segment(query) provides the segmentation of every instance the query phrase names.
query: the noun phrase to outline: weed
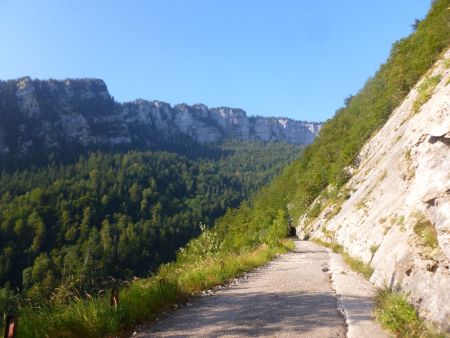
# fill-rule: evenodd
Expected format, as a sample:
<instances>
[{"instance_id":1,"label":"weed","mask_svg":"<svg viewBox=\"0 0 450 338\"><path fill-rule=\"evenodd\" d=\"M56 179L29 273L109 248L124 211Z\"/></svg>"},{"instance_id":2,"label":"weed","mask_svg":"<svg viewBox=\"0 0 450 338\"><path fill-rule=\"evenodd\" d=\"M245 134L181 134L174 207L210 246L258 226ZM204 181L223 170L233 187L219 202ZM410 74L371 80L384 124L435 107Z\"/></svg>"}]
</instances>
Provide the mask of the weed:
<instances>
[{"instance_id":1,"label":"weed","mask_svg":"<svg viewBox=\"0 0 450 338\"><path fill-rule=\"evenodd\" d=\"M354 271L361 273L365 278L369 279L373 273L374 269L368 264L366 264L362 261L349 255L348 253L344 252L343 254L344 260L348 266L349 265Z\"/></svg>"},{"instance_id":2,"label":"weed","mask_svg":"<svg viewBox=\"0 0 450 338\"><path fill-rule=\"evenodd\" d=\"M432 248L437 248L438 244L437 234L435 228L431 222L421 213L417 213L415 216L417 220L415 225L413 229L415 234L421 239L423 245Z\"/></svg>"},{"instance_id":3,"label":"weed","mask_svg":"<svg viewBox=\"0 0 450 338\"><path fill-rule=\"evenodd\" d=\"M446 59L445 59L443 63L445 68L447 69L450 68L450 58Z\"/></svg>"},{"instance_id":4,"label":"weed","mask_svg":"<svg viewBox=\"0 0 450 338\"><path fill-rule=\"evenodd\" d=\"M399 337L426 337L433 338L444 337L444 336L425 326L424 322L419 317L414 306L409 303L406 298L406 295L402 293L393 292L387 288L383 288L378 290L375 300L376 306L376 315L378 319L383 327L392 331Z\"/></svg>"},{"instance_id":5,"label":"weed","mask_svg":"<svg viewBox=\"0 0 450 338\"><path fill-rule=\"evenodd\" d=\"M357 210L364 209L368 208L367 207L366 201L367 200L363 199L362 200L358 202L355 206Z\"/></svg>"},{"instance_id":6,"label":"weed","mask_svg":"<svg viewBox=\"0 0 450 338\"><path fill-rule=\"evenodd\" d=\"M373 256L375 254L379 247L379 245L372 245L370 248L370 250Z\"/></svg>"},{"instance_id":7,"label":"weed","mask_svg":"<svg viewBox=\"0 0 450 338\"><path fill-rule=\"evenodd\" d=\"M319 203L315 203L308 214L309 217L314 218L318 217L320 214L322 210L322 204L318 202Z\"/></svg>"},{"instance_id":8,"label":"weed","mask_svg":"<svg viewBox=\"0 0 450 338\"><path fill-rule=\"evenodd\" d=\"M388 171L384 170L380 177L378 179L378 183L382 182L387 176L387 172Z\"/></svg>"},{"instance_id":9,"label":"weed","mask_svg":"<svg viewBox=\"0 0 450 338\"><path fill-rule=\"evenodd\" d=\"M416 99L413 105L413 111L415 115L420 109L424 103L425 103L431 98L433 91L441 79L441 75L438 75L430 77L427 78L419 85L418 90L418 94Z\"/></svg>"},{"instance_id":10,"label":"weed","mask_svg":"<svg viewBox=\"0 0 450 338\"><path fill-rule=\"evenodd\" d=\"M183 303L191 295L220 284L235 276L268 262L276 255L293 248L293 241L283 240L280 246L274 248L264 244L253 250L245 251L240 254L229 253L218 255L207 254L200 260L189 260L184 263L170 263L161 266L157 276L132 282L129 286L122 289L120 295L120 306L116 309L112 309L109 304L108 297L99 296L82 299L63 305L42 307L38 309L29 307L22 309L19 335L27 337L91 337L110 336L127 330L135 325L155 318L175 304ZM213 238L204 238L207 244L215 243ZM206 231L204 236L211 236Z\"/></svg>"},{"instance_id":11,"label":"weed","mask_svg":"<svg viewBox=\"0 0 450 338\"><path fill-rule=\"evenodd\" d=\"M314 239L313 241L319 244L329 248L334 252L342 255L346 264L353 270L357 272L362 274L365 278L370 278L374 270L369 264L366 264L360 260L349 255L345 250L343 246L335 242L324 242L318 239Z\"/></svg>"},{"instance_id":12,"label":"weed","mask_svg":"<svg viewBox=\"0 0 450 338\"><path fill-rule=\"evenodd\" d=\"M342 207L341 205L336 205L332 208L334 209L327 215L326 220L328 221L330 220L335 216L341 211Z\"/></svg>"},{"instance_id":13,"label":"weed","mask_svg":"<svg viewBox=\"0 0 450 338\"><path fill-rule=\"evenodd\" d=\"M321 229L321 230L325 237L327 242L331 243L334 242L335 236L335 235L334 231L330 230L328 230L326 226L323 226Z\"/></svg>"},{"instance_id":14,"label":"weed","mask_svg":"<svg viewBox=\"0 0 450 338\"><path fill-rule=\"evenodd\" d=\"M414 177L415 176L415 172L412 159L411 150L406 150L404 154L404 156L406 164L407 167L406 172L404 175L404 179L408 180Z\"/></svg>"}]
</instances>

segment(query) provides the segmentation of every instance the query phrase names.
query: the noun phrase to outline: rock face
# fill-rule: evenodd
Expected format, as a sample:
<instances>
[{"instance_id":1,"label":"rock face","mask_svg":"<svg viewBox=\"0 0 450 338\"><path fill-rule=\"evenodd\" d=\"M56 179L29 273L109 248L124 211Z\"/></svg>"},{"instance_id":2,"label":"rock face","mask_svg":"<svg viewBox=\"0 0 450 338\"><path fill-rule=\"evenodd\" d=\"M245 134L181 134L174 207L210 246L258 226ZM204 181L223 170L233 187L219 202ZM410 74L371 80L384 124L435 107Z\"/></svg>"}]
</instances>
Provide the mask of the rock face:
<instances>
[{"instance_id":1,"label":"rock face","mask_svg":"<svg viewBox=\"0 0 450 338\"><path fill-rule=\"evenodd\" d=\"M375 269L370 281L379 286L388 286L401 289L408 293L410 301L416 305L421 315L447 331L450 327L450 102L450 70L447 66L450 55L449 50L445 56L446 62L439 61L422 81L432 77L440 78L439 84L434 88L430 99L416 112L414 106L420 90L420 83L413 89L403 103L396 109L387 123L364 147L359 155L360 163L354 170L353 177L340 192L348 198L342 205L333 205L331 201L319 217L307 226L307 232L313 237L339 242L352 255L371 265ZM305 216L299 226L299 232L305 233Z\"/></svg>"},{"instance_id":2,"label":"rock face","mask_svg":"<svg viewBox=\"0 0 450 338\"><path fill-rule=\"evenodd\" d=\"M26 77L16 80L0 81L0 154L19 156L42 150L54 151L81 146L90 148L107 147L134 147L145 148L160 143L192 142L203 144L218 142L226 138L236 138L244 140L275 141L282 141L294 144L310 144L321 127L320 123L296 121L285 118L248 117L242 109L222 108L211 109L201 104L190 106L182 104L173 107L164 102L139 100L122 104L116 102L110 95L104 82L96 79L81 79L58 81L54 80L40 81Z\"/></svg>"}]
</instances>

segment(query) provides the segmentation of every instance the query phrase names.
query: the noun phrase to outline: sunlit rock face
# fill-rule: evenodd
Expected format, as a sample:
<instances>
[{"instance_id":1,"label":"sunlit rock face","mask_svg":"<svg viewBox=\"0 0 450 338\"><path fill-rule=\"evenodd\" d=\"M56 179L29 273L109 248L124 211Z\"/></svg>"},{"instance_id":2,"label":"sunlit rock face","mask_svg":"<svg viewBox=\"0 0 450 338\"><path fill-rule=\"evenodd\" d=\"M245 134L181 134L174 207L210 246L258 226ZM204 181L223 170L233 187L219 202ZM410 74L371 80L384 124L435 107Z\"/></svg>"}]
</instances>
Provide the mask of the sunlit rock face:
<instances>
[{"instance_id":1,"label":"sunlit rock face","mask_svg":"<svg viewBox=\"0 0 450 338\"><path fill-rule=\"evenodd\" d=\"M283 118L248 117L243 110L223 107L211 109L201 104L191 105L181 104L173 106L166 103L157 101L137 100L121 104L116 102L110 95L104 82L98 79L76 79L39 81L26 77L15 80L0 81L0 155L12 155L19 157L33 152L50 153L70 148L83 147L94 149L103 147L146 148L162 142L170 143L182 140L203 144L215 143L230 137L243 140L282 141L294 144L310 144L321 128L321 123L304 122Z\"/></svg>"},{"instance_id":2,"label":"sunlit rock face","mask_svg":"<svg viewBox=\"0 0 450 338\"><path fill-rule=\"evenodd\" d=\"M348 170L352 177L339 193L348 199L340 205L326 200L325 194L317 202L327 206L317 218L309 220L306 214L299 221L298 232L302 237L307 235L327 241L332 240L341 244L350 255L360 259L375 268L370 280L376 285L402 289L416 306L422 316L438 325L443 330L450 329L450 106L450 70L442 59L430 71L425 77L436 76L441 79L431 94L431 98L416 111L414 106L419 94L420 81L393 114L384 126L363 148L358 157L357 166ZM450 60L450 50L443 59Z\"/></svg>"}]
</instances>

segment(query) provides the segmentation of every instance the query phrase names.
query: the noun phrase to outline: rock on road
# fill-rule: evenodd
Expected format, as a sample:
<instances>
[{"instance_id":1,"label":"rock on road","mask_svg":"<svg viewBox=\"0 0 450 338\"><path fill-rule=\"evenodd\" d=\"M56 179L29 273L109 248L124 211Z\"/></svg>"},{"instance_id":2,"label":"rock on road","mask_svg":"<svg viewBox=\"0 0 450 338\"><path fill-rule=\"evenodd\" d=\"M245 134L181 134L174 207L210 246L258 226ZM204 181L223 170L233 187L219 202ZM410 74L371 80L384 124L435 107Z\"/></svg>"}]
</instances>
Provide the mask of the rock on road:
<instances>
[{"instance_id":1,"label":"rock on road","mask_svg":"<svg viewBox=\"0 0 450 338\"><path fill-rule=\"evenodd\" d=\"M241 283L222 290L212 295L202 297L194 301L191 306L181 308L168 317L154 325L137 333L133 337L260 337L266 336L275 337L346 337L346 325L343 315L338 310L338 300L331 286L329 274L329 254L326 249L311 242L303 241L296 241L296 250L280 256L266 266L251 273Z\"/></svg>"}]
</instances>

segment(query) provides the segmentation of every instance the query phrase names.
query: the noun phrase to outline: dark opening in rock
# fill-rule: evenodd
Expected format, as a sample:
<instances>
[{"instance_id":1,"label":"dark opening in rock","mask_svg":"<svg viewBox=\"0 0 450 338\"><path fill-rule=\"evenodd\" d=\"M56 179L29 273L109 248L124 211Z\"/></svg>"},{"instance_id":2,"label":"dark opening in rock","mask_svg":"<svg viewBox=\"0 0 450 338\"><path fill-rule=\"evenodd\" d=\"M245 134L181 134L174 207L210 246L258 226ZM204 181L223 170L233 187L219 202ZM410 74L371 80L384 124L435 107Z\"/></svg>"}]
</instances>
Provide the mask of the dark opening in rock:
<instances>
[{"instance_id":1,"label":"dark opening in rock","mask_svg":"<svg viewBox=\"0 0 450 338\"><path fill-rule=\"evenodd\" d=\"M437 271L438 267L438 263L436 263L431 266L427 267L427 271L434 273Z\"/></svg>"},{"instance_id":2,"label":"dark opening in rock","mask_svg":"<svg viewBox=\"0 0 450 338\"><path fill-rule=\"evenodd\" d=\"M289 226L288 231L288 235L291 237L296 237L296 228L290 225Z\"/></svg>"}]
</instances>

